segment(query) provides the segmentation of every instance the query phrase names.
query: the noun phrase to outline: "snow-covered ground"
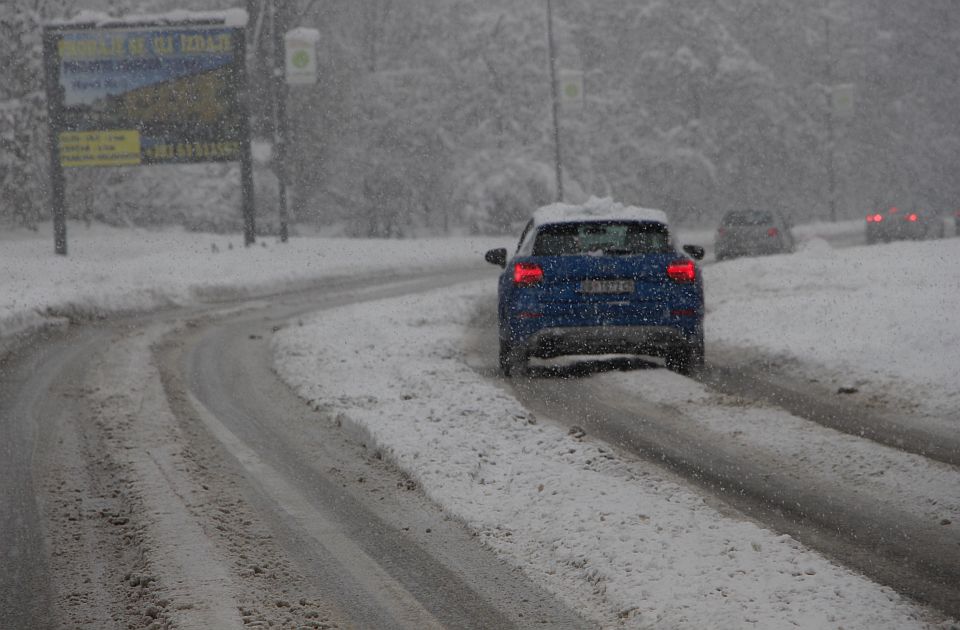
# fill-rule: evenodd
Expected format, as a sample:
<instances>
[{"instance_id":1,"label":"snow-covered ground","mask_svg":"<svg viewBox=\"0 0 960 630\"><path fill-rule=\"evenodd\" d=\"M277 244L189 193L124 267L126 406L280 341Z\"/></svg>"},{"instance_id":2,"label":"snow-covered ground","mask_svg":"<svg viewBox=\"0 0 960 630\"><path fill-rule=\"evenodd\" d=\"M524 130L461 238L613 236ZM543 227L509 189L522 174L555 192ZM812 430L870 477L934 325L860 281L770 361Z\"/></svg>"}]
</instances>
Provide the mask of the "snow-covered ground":
<instances>
[{"instance_id":1,"label":"snow-covered ground","mask_svg":"<svg viewBox=\"0 0 960 630\"><path fill-rule=\"evenodd\" d=\"M441 292L338 309L279 332L273 342L279 371L312 403L364 428L383 452L418 481L427 494L480 533L490 546L577 607L612 627L904 628L930 625L923 609L793 541L717 511L674 476L589 437L578 439L545 418L535 418L467 361L464 340L478 300L494 300L496 268L490 267L490 280ZM929 418L955 428L960 424L956 376L960 371L956 314L960 312L960 239L833 249L810 227L796 255L732 261L705 267L708 344L751 348L880 397L892 391ZM306 239L245 249L223 236L71 227L71 256L55 257L50 234L11 233L0 237L0 336L34 326L63 314L145 309L172 303L187 304L211 295L242 295L322 277L482 263L482 252L510 239L441 239L429 242ZM863 481L867 491L882 494L886 485L914 488L917 507L960 521L960 476L948 467L816 427L776 410L721 408L700 385L662 370L599 375L644 397L698 407L696 415L716 431L742 431L758 447L830 461L832 449L842 448L854 458L838 474Z\"/></svg>"},{"instance_id":2,"label":"snow-covered ground","mask_svg":"<svg viewBox=\"0 0 960 630\"><path fill-rule=\"evenodd\" d=\"M912 399L925 414L951 422L954 429L960 427L960 351L960 325L960 240L955 238L918 243L902 241L883 245L832 249L826 241L816 239L806 242L794 256L763 259L739 259L705 270L708 310L706 337L714 342L763 348L766 353L797 360L808 366L829 368L839 386L854 386L866 393Z\"/></svg>"},{"instance_id":3,"label":"snow-covered ground","mask_svg":"<svg viewBox=\"0 0 960 630\"><path fill-rule=\"evenodd\" d=\"M242 235L214 235L175 230L117 229L94 225L70 224L68 228L69 256L55 256L51 225L45 225L40 231L12 230L0 234L0 338L38 327L62 317L87 316L113 312L145 310L162 306L191 304L203 299L239 297L250 294L280 291L311 280L377 273L401 273L480 260L485 249L502 243L500 239L426 239L415 241L315 238L293 238L285 245L272 238L262 238L251 248L244 248Z\"/></svg>"}]
</instances>

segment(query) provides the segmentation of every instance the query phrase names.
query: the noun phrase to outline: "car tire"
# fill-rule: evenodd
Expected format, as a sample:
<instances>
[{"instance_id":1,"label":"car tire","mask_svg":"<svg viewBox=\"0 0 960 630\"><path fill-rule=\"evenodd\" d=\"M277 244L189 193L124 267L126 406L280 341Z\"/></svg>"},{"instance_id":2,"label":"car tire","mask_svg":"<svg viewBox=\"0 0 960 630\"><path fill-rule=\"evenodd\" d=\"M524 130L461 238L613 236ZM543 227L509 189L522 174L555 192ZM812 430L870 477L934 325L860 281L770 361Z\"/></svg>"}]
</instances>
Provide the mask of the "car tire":
<instances>
[{"instance_id":1,"label":"car tire","mask_svg":"<svg viewBox=\"0 0 960 630\"><path fill-rule=\"evenodd\" d=\"M704 366L705 356L703 339L701 338L695 341L671 350L665 357L665 365L669 370L682 375L688 375L700 369Z\"/></svg>"},{"instance_id":2,"label":"car tire","mask_svg":"<svg viewBox=\"0 0 960 630\"><path fill-rule=\"evenodd\" d=\"M510 377L510 354L512 350L510 343L501 339L499 343L499 367L503 376Z\"/></svg>"},{"instance_id":3,"label":"car tire","mask_svg":"<svg viewBox=\"0 0 960 630\"><path fill-rule=\"evenodd\" d=\"M500 340L499 355L499 364L502 375L506 377L517 376L523 376L527 374L528 356L525 349L516 347L508 341Z\"/></svg>"}]
</instances>

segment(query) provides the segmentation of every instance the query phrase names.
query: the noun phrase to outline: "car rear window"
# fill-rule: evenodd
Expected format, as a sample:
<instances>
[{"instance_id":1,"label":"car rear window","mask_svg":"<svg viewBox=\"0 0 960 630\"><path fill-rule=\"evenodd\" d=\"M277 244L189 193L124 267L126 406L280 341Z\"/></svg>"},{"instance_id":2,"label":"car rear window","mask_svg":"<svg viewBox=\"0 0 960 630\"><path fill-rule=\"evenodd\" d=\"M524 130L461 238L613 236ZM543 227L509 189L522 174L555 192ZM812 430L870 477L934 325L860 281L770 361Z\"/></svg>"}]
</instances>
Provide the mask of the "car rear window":
<instances>
[{"instance_id":1,"label":"car rear window","mask_svg":"<svg viewBox=\"0 0 960 630\"><path fill-rule=\"evenodd\" d=\"M722 224L726 226L743 226L766 225L773 222L773 217L771 213L763 211L740 211L728 213L723 219Z\"/></svg>"},{"instance_id":2,"label":"car rear window","mask_svg":"<svg viewBox=\"0 0 960 630\"><path fill-rule=\"evenodd\" d=\"M668 252L671 248L667 226L660 223L646 222L580 222L574 223L550 224L539 227L533 247L533 256L555 256L600 253L612 255L631 255Z\"/></svg>"}]
</instances>

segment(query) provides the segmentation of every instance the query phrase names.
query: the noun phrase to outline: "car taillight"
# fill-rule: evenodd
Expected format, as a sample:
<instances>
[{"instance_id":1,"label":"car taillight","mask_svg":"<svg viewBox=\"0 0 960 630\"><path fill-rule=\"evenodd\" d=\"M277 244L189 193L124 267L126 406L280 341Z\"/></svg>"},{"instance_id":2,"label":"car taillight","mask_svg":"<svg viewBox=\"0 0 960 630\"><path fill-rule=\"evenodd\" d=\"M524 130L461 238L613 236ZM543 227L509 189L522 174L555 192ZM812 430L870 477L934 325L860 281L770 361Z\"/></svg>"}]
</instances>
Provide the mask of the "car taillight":
<instances>
[{"instance_id":1,"label":"car taillight","mask_svg":"<svg viewBox=\"0 0 960 630\"><path fill-rule=\"evenodd\" d=\"M767 233L769 237L776 237L780 234L779 233L778 229L776 227L772 227L768 229Z\"/></svg>"},{"instance_id":2,"label":"car taillight","mask_svg":"<svg viewBox=\"0 0 960 630\"><path fill-rule=\"evenodd\" d=\"M542 268L537 263L529 263L519 262L515 264L513 276L514 284L518 286L530 286L536 284L542 280L544 276Z\"/></svg>"},{"instance_id":3,"label":"car taillight","mask_svg":"<svg viewBox=\"0 0 960 630\"><path fill-rule=\"evenodd\" d=\"M696 267L693 261L689 260L680 260L669 264L666 271L669 278L674 281L680 283L688 283L693 282L696 278Z\"/></svg>"},{"instance_id":4,"label":"car taillight","mask_svg":"<svg viewBox=\"0 0 960 630\"><path fill-rule=\"evenodd\" d=\"M883 221L883 215L882 215L878 213L877 214L867 215L866 219L868 223L873 222L878 223Z\"/></svg>"},{"instance_id":5,"label":"car taillight","mask_svg":"<svg viewBox=\"0 0 960 630\"><path fill-rule=\"evenodd\" d=\"M906 220L912 222L916 222L918 219L917 214L913 213L910 214L906 216Z\"/></svg>"}]
</instances>

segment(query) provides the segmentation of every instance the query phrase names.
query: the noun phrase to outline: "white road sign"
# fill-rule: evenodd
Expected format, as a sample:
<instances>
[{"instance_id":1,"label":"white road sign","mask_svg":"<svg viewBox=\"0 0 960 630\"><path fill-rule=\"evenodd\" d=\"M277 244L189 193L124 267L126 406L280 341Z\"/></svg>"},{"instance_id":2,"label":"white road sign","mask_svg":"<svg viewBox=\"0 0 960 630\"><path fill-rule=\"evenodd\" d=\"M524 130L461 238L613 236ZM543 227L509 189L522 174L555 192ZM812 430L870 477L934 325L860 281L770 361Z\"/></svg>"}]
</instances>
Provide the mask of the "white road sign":
<instances>
[{"instance_id":1,"label":"white road sign","mask_svg":"<svg viewBox=\"0 0 960 630\"><path fill-rule=\"evenodd\" d=\"M582 108L584 100L584 89L583 72L578 70L560 70L559 75L559 83L560 101L563 108L567 110L577 110Z\"/></svg>"},{"instance_id":2,"label":"white road sign","mask_svg":"<svg viewBox=\"0 0 960 630\"><path fill-rule=\"evenodd\" d=\"M285 75L287 83L293 85L315 84L317 80L317 56L316 49L319 38L319 30L306 28L297 28L287 32L284 38L285 48Z\"/></svg>"},{"instance_id":3,"label":"white road sign","mask_svg":"<svg viewBox=\"0 0 960 630\"><path fill-rule=\"evenodd\" d=\"M842 120L849 120L853 118L855 113L855 84L840 84L832 87L831 99L833 108L833 113L836 118Z\"/></svg>"}]
</instances>

